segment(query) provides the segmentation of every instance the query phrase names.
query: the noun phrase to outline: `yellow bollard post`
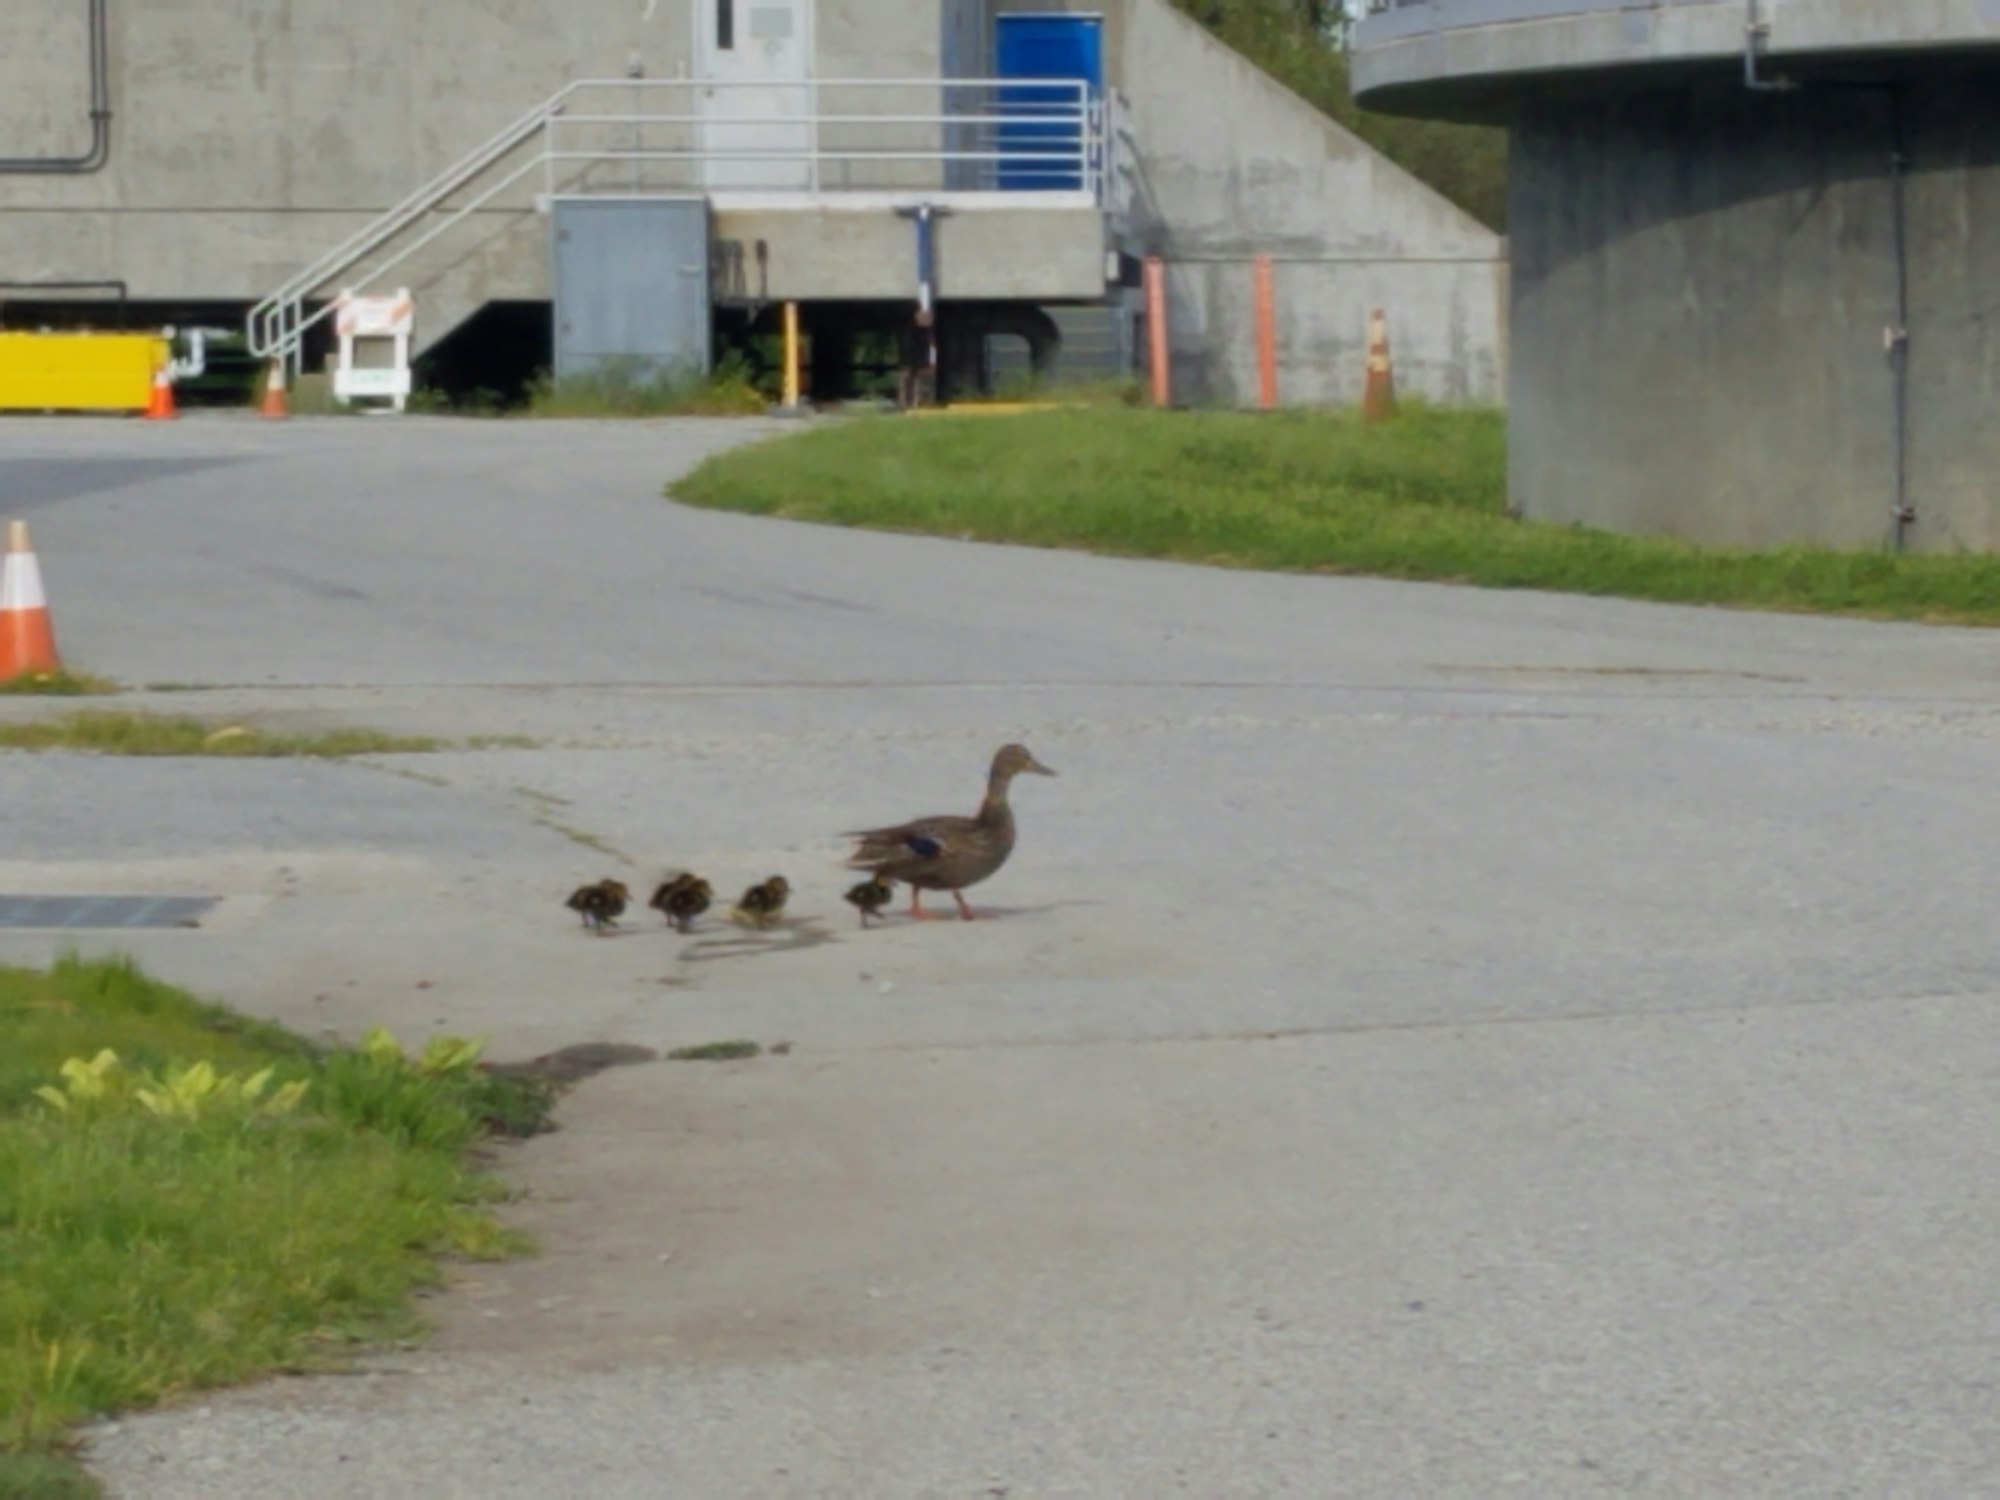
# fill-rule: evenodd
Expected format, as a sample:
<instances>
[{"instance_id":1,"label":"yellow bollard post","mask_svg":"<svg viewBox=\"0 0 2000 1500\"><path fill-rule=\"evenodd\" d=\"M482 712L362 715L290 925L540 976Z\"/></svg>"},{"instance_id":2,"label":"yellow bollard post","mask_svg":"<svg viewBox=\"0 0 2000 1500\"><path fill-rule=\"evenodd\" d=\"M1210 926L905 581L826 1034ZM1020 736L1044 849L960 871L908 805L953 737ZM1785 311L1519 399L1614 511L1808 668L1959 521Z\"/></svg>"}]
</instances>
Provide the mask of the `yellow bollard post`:
<instances>
[{"instance_id":1,"label":"yellow bollard post","mask_svg":"<svg viewBox=\"0 0 2000 1500\"><path fill-rule=\"evenodd\" d=\"M800 405L801 386L799 320L797 301L786 301L783 311L783 406L790 411Z\"/></svg>"}]
</instances>

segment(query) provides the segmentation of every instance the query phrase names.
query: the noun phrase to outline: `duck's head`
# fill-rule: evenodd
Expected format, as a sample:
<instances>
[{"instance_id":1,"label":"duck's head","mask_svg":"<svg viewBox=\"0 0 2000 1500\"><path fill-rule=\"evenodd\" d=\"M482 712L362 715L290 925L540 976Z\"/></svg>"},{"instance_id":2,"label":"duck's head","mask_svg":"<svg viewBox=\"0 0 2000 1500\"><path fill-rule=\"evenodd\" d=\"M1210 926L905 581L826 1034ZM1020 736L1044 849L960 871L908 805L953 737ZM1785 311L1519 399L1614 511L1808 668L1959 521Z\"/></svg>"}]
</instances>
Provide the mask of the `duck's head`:
<instances>
[{"instance_id":1,"label":"duck's head","mask_svg":"<svg viewBox=\"0 0 2000 1500\"><path fill-rule=\"evenodd\" d=\"M995 756L991 773L992 778L997 781L1007 781L1019 774L1028 773L1054 777L1057 773L1040 762L1024 745L1013 743L1002 747Z\"/></svg>"},{"instance_id":2,"label":"duck's head","mask_svg":"<svg viewBox=\"0 0 2000 1500\"><path fill-rule=\"evenodd\" d=\"M774 896L782 897L788 895L791 889L786 878L781 875L774 875L766 883L765 889Z\"/></svg>"}]
</instances>

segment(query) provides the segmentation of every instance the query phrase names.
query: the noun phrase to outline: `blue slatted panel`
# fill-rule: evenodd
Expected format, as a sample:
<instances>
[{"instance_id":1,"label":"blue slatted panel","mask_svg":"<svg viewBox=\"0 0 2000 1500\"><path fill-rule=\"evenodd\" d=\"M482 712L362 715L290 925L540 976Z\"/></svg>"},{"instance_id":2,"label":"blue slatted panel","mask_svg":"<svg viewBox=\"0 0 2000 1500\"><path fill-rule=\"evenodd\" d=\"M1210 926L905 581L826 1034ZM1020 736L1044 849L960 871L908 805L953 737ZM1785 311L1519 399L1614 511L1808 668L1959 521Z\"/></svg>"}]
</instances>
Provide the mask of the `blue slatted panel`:
<instances>
[{"instance_id":1,"label":"blue slatted panel","mask_svg":"<svg viewBox=\"0 0 2000 1500\"><path fill-rule=\"evenodd\" d=\"M1082 123L1076 116L1076 89L1051 87L1036 80L1079 81L1090 84L1093 98L1103 85L1102 21L1099 16L1068 14L1010 14L996 18L997 77L1010 82L1000 89L999 188L1011 191L1079 190L1084 185L1081 167L1073 155L1081 151ZM1068 155L1061 161L1033 159L1057 153Z\"/></svg>"}]
</instances>

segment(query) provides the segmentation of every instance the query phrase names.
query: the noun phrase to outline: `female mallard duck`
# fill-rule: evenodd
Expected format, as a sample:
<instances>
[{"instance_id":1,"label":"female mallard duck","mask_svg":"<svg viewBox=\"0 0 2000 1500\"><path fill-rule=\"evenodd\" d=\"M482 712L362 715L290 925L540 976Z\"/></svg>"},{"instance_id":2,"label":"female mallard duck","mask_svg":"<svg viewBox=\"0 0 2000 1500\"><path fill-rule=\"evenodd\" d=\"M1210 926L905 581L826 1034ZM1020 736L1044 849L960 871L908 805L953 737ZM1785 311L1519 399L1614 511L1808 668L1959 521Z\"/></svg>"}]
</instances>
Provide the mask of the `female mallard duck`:
<instances>
[{"instance_id":1,"label":"female mallard duck","mask_svg":"<svg viewBox=\"0 0 2000 1500\"><path fill-rule=\"evenodd\" d=\"M923 889L951 891L964 920L975 917L961 891L995 874L1011 855L1017 831L1007 794L1013 777L1024 772L1054 777L1056 773L1038 761L1025 746L1011 743L995 753L985 798L974 817L933 816L890 827L844 834L860 841L848 863L851 868L872 870L881 880L906 882L911 888L910 915L921 920L932 916L920 904Z\"/></svg>"}]
</instances>

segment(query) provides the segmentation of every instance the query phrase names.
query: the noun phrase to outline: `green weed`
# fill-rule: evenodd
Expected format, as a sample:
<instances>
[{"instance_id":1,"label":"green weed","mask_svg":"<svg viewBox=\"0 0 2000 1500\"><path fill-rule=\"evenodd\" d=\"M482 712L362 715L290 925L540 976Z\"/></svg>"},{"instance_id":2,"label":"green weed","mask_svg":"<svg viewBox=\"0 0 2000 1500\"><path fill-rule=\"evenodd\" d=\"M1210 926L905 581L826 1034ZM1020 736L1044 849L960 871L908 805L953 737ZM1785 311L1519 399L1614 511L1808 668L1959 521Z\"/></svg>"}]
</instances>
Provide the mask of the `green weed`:
<instances>
[{"instance_id":1,"label":"green weed","mask_svg":"<svg viewBox=\"0 0 2000 1500\"><path fill-rule=\"evenodd\" d=\"M746 363L726 358L709 374L657 369L647 363L630 359L609 360L592 373L556 379L545 375L531 385L528 410L533 417L580 418L753 415L767 411L771 399L753 384Z\"/></svg>"},{"instance_id":2,"label":"green weed","mask_svg":"<svg viewBox=\"0 0 2000 1500\"><path fill-rule=\"evenodd\" d=\"M276 734L245 725L216 725L192 718L103 711L83 711L45 722L0 724L0 748L39 750L60 749L133 756L293 757L336 758L368 754L403 754L428 752L441 748L437 739L399 736L364 729L341 729L309 734Z\"/></svg>"},{"instance_id":3,"label":"green weed","mask_svg":"<svg viewBox=\"0 0 2000 1500\"><path fill-rule=\"evenodd\" d=\"M91 673L68 669L59 669L52 672L27 673L0 683L0 696L108 696L122 692L120 685L109 679Z\"/></svg>"},{"instance_id":4,"label":"green weed","mask_svg":"<svg viewBox=\"0 0 2000 1500\"><path fill-rule=\"evenodd\" d=\"M355 1048L324 1053L279 1028L246 1020L148 978L128 962L67 959L44 972L0 967L0 1228L0 1494L89 1494L77 1472L59 1462L75 1422L198 1389L331 1362L352 1346L413 1333L410 1293L440 1280L440 1258L504 1256L521 1246L489 1213L500 1186L467 1165L463 1150L500 1120L546 1108L548 1090L480 1070L479 1043L442 1039L412 1058L384 1032Z\"/></svg>"}]
</instances>

